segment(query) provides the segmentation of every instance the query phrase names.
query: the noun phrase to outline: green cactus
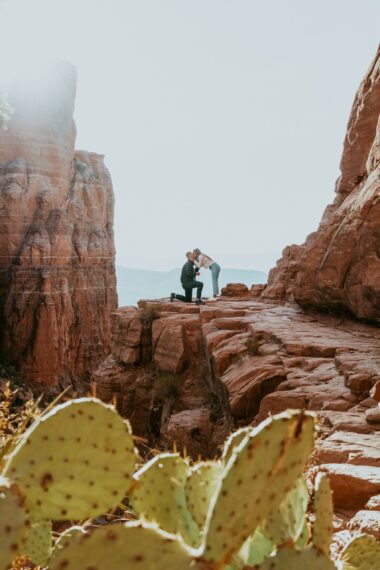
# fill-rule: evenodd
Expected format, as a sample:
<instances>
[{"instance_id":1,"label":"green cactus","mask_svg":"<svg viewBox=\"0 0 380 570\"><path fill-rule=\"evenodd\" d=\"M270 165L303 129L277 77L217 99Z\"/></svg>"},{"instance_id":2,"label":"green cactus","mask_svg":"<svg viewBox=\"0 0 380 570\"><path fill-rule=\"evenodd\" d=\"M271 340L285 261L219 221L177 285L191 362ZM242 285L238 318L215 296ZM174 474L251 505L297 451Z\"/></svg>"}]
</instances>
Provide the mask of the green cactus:
<instances>
[{"instance_id":1,"label":"green cactus","mask_svg":"<svg viewBox=\"0 0 380 570\"><path fill-rule=\"evenodd\" d=\"M17 555L21 554L25 547L25 542L28 530L25 511L22 506L22 501L17 493L17 489L4 479L0 477L0 570L6 569Z\"/></svg>"},{"instance_id":2,"label":"green cactus","mask_svg":"<svg viewBox=\"0 0 380 570\"><path fill-rule=\"evenodd\" d=\"M37 420L27 431L9 457L4 469L4 474L17 483L25 499L25 504L33 520L49 519L56 520L76 520L97 516L111 509L121 501L130 487L135 460L135 452L129 424L121 419L112 407L91 398L82 398L57 406L46 415Z\"/></svg>"},{"instance_id":3,"label":"green cactus","mask_svg":"<svg viewBox=\"0 0 380 570\"><path fill-rule=\"evenodd\" d=\"M336 570L336 568L332 561L322 552L313 547L303 550L298 550L291 548L284 547L279 548L275 555L269 557L260 565L258 570Z\"/></svg>"},{"instance_id":4,"label":"green cactus","mask_svg":"<svg viewBox=\"0 0 380 570\"><path fill-rule=\"evenodd\" d=\"M275 546L271 540L258 528L253 535L246 540L239 552L239 558L243 560L244 564L251 566L261 564L272 552Z\"/></svg>"},{"instance_id":5,"label":"green cactus","mask_svg":"<svg viewBox=\"0 0 380 570\"><path fill-rule=\"evenodd\" d=\"M67 546L59 552L50 565L48 570L101 570L105 569L120 570L126 569L155 570L187 570L194 567L192 561L196 553L184 544L182 540L161 530L154 525L140 522L133 522L124 524L115 524L97 528L92 534L83 536L75 536Z\"/></svg>"},{"instance_id":6,"label":"green cactus","mask_svg":"<svg viewBox=\"0 0 380 570\"><path fill-rule=\"evenodd\" d=\"M308 522L307 523L306 517L304 523L304 524L300 535L297 540L296 539L295 546L300 549L301 549L305 548L308 544L310 540L311 534Z\"/></svg>"},{"instance_id":7,"label":"green cactus","mask_svg":"<svg viewBox=\"0 0 380 570\"><path fill-rule=\"evenodd\" d=\"M339 560L339 570L376 570L379 568L380 554L380 544L372 535L362 534L355 537L341 552Z\"/></svg>"},{"instance_id":8,"label":"green cactus","mask_svg":"<svg viewBox=\"0 0 380 570\"><path fill-rule=\"evenodd\" d=\"M51 555L52 549L52 526L51 521L43 521L33 522L30 527L26 542L26 548L25 552L34 563L40 566L46 566Z\"/></svg>"},{"instance_id":9,"label":"green cactus","mask_svg":"<svg viewBox=\"0 0 380 570\"><path fill-rule=\"evenodd\" d=\"M224 468L222 463L214 461L196 463L192 468L191 466L185 488L186 493L187 505L194 519L201 529L204 527L211 500L214 494L221 476Z\"/></svg>"},{"instance_id":10,"label":"green cactus","mask_svg":"<svg viewBox=\"0 0 380 570\"><path fill-rule=\"evenodd\" d=\"M189 463L178 454L164 453L154 458L150 461L134 475L136 484L129 498L133 508L141 518L151 522L155 522L165 531L173 534L180 533L186 542L194 547L200 545L200 530L190 513L187 506L185 488L189 470Z\"/></svg>"},{"instance_id":11,"label":"green cactus","mask_svg":"<svg viewBox=\"0 0 380 570\"><path fill-rule=\"evenodd\" d=\"M304 529L306 519L306 515L309 499L309 495L303 475L297 479L294 485L278 508L269 515L263 526L263 532L270 540L274 544L278 546L289 542L296 543Z\"/></svg>"},{"instance_id":12,"label":"green cactus","mask_svg":"<svg viewBox=\"0 0 380 570\"><path fill-rule=\"evenodd\" d=\"M330 545L332 538L332 530L333 504L329 478L325 473L321 472L317 474L315 482L314 511L315 515L315 521L312 528L312 541L315 547L327 555L330 553Z\"/></svg>"},{"instance_id":13,"label":"green cactus","mask_svg":"<svg viewBox=\"0 0 380 570\"><path fill-rule=\"evenodd\" d=\"M62 550L68 546L74 538L80 537L87 533L83 527L75 525L65 530L62 534L60 534L55 543L51 554L50 561L50 565L52 562Z\"/></svg>"},{"instance_id":14,"label":"green cactus","mask_svg":"<svg viewBox=\"0 0 380 570\"><path fill-rule=\"evenodd\" d=\"M249 427L245 427L237 430L231 434L226 441L223 450L222 457L222 461L227 464L233 452L250 433L251 433L253 428Z\"/></svg>"},{"instance_id":15,"label":"green cactus","mask_svg":"<svg viewBox=\"0 0 380 570\"><path fill-rule=\"evenodd\" d=\"M234 451L226 467L226 471L211 504L206 525L206 540L203 558L217 565L230 562L246 540L280 503L284 496L289 492L295 481L302 473L313 446L314 434L314 418L311 414L300 412L285 412L264 422L250 433Z\"/></svg>"}]
</instances>

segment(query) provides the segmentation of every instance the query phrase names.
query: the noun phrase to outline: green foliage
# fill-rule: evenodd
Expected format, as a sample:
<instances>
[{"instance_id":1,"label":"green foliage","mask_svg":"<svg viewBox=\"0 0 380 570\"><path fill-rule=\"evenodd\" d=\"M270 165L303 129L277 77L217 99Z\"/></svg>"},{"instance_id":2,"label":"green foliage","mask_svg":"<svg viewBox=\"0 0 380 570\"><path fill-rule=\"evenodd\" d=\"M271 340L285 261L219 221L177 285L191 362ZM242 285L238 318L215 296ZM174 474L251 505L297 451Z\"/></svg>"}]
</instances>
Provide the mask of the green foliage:
<instances>
[{"instance_id":1,"label":"green foliage","mask_svg":"<svg viewBox=\"0 0 380 570\"><path fill-rule=\"evenodd\" d=\"M303 550L299 550L292 548L282 547L272 556L268 557L259 568L259 570L335 570L335 566L331 560L323 553L313 547Z\"/></svg>"},{"instance_id":2,"label":"green foliage","mask_svg":"<svg viewBox=\"0 0 380 570\"><path fill-rule=\"evenodd\" d=\"M309 499L309 494L303 476L296 480L294 485L277 509L270 514L263 526L263 531L273 544L278 546L291 542L295 544L300 537L305 528L306 516Z\"/></svg>"},{"instance_id":3,"label":"green foliage","mask_svg":"<svg viewBox=\"0 0 380 570\"><path fill-rule=\"evenodd\" d=\"M10 477L18 486L25 499L25 504L33 519L74 520L96 516L106 512L121 501L130 487L135 461L135 452L129 424L123 421L113 408L91 398L83 398L57 406L46 415L42 415L25 433L16 447L9 457L4 470L4 475Z\"/></svg>"},{"instance_id":4,"label":"green foliage","mask_svg":"<svg viewBox=\"0 0 380 570\"><path fill-rule=\"evenodd\" d=\"M204 527L206 520L212 497L214 496L217 486L223 473L223 463L215 461L199 462L189 469L185 490L186 494L187 505L194 519L201 528Z\"/></svg>"},{"instance_id":5,"label":"green foliage","mask_svg":"<svg viewBox=\"0 0 380 570\"><path fill-rule=\"evenodd\" d=\"M196 547L200 545L200 530L187 507L185 487L187 480L189 467L188 462L177 454L166 453L155 457L136 473L134 477L136 484L130 496L131 504L140 517L150 522L157 522L161 529L173 534L179 533L189 545Z\"/></svg>"},{"instance_id":6,"label":"green foliage","mask_svg":"<svg viewBox=\"0 0 380 570\"><path fill-rule=\"evenodd\" d=\"M252 427L245 427L239 429L230 435L226 441L224 447L222 455L222 461L227 464L234 451L241 443L252 431Z\"/></svg>"},{"instance_id":7,"label":"green foliage","mask_svg":"<svg viewBox=\"0 0 380 570\"><path fill-rule=\"evenodd\" d=\"M41 566L46 566L51 555L52 549L52 524L50 520L45 520L32 523L29 529L26 544L26 553L33 562Z\"/></svg>"},{"instance_id":8,"label":"green foliage","mask_svg":"<svg viewBox=\"0 0 380 570\"><path fill-rule=\"evenodd\" d=\"M149 325L155 320L160 318L160 313L159 306L158 306L151 304L147 304L144 308L140 308L138 312L139 312L139 316L142 323L145 324Z\"/></svg>"},{"instance_id":9,"label":"green foliage","mask_svg":"<svg viewBox=\"0 0 380 570\"><path fill-rule=\"evenodd\" d=\"M380 555L380 545L373 536L363 534L355 537L342 551L339 559L341 570L374 570L379 567Z\"/></svg>"},{"instance_id":10,"label":"green foliage","mask_svg":"<svg viewBox=\"0 0 380 570\"><path fill-rule=\"evenodd\" d=\"M314 442L314 416L298 411L286 412L270 418L257 427L238 430L226 443L221 461L191 463L177 454L165 453L157 456L133 474L136 458L129 424L121 419L112 407L91 398L82 398L50 409L37 418L8 456L0 484L0 570L6 570L14 558L27 554L34 562L51 570L79 570L117 568L157 570L242 570L249 567L264 570L327 570L336 568L328 556L331 536L332 504L328 479L323 475L317 476L314 502L315 522L311 538L306 518L308 495L302 475ZM51 520L79 520L105 514L119 506L126 496L140 520L126 523L107 524L94 529L92 524L70 527L57 538L52 550ZM373 537L364 535L354 539L342 552L339 564L342 570L373 570L380 555L380 546Z\"/></svg>"},{"instance_id":11,"label":"green foliage","mask_svg":"<svg viewBox=\"0 0 380 570\"><path fill-rule=\"evenodd\" d=\"M181 376L174 374L169 374L161 373L156 376L154 383L154 397L158 400L164 401L170 398L176 397L179 395L181 382Z\"/></svg>"},{"instance_id":12,"label":"green foliage","mask_svg":"<svg viewBox=\"0 0 380 570\"><path fill-rule=\"evenodd\" d=\"M84 528L75 524L74 526L70 527L63 532L58 538L55 543L52 552L50 560L50 564L58 555L61 551L63 549L71 543L73 539L81 536L87 534Z\"/></svg>"},{"instance_id":13,"label":"green foliage","mask_svg":"<svg viewBox=\"0 0 380 570\"><path fill-rule=\"evenodd\" d=\"M0 569L2 570L8 567L8 566L17 555L21 553L25 546L25 542L28 530L26 520L26 514L23 508L21 499L18 495L16 489L9 484L9 482L0 477Z\"/></svg>"},{"instance_id":14,"label":"green foliage","mask_svg":"<svg viewBox=\"0 0 380 570\"><path fill-rule=\"evenodd\" d=\"M260 342L258 338L256 337L250 337L246 340L245 345L246 345L248 354L252 356L258 355L260 352Z\"/></svg>"},{"instance_id":15,"label":"green foliage","mask_svg":"<svg viewBox=\"0 0 380 570\"><path fill-rule=\"evenodd\" d=\"M251 432L235 450L226 467L225 474L213 499L213 504L206 525L206 546L204 555L205 559L215 564L228 563L239 550L244 542L279 505L296 480L302 473L313 447L314 435L314 421L312 415L295 412L287 412L267 420Z\"/></svg>"},{"instance_id":16,"label":"green foliage","mask_svg":"<svg viewBox=\"0 0 380 570\"><path fill-rule=\"evenodd\" d=\"M50 570L63 570L108 569L112 570L127 569L156 570L160 569L171 570L187 570L194 567L192 563L194 553L179 538L164 532L154 525L140 522L133 522L124 524L104 526L97 529L88 536L76 536L56 557L50 566Z\"/></svg>"},{"instance_id":17,"label":"green foliage","mask_svg":"<svg viewBox=\"0 0 380 570\"><path fill-rule=\"evenodd\" d=\"M330 545L332 537L332 525L333 507L332 494L329 479L326 474L321 472L317 474L315 485L314 510L315 518L312 534L312 540L315 547L323 552L328 556L330 552Z\"/></svg>"}]
</instances>

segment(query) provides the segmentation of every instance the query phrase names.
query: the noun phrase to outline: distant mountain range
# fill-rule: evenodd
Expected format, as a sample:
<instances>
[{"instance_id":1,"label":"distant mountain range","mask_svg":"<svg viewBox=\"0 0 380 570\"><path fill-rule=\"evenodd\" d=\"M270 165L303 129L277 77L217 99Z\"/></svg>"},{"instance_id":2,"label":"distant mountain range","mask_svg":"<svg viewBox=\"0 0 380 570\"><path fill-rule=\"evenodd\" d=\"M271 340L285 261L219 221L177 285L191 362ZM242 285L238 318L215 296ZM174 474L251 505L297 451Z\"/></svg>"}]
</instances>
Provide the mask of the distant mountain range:
<instances>
[{"instance_id":1,"label":"distant mountain range","mask_svg":"<svg viewBox=\"0 0 380 570\"><path fill-rule=\"evenodd\" d=\"M174 269L170 271L157 271L129 268L121 266L116 266L117 278L117 288L119 299L119 306L136 305L138 300L143 299L156 299L170 296L170 292L183 293L180 281L180 269ZM249 287L253 284L262 283L266 283L267 279L267 274L263 271L240 269L223 269L220 274L220 286L223 287L228 283L244 283ZM204 282L203 296L208 297L212 296L211 273L209 270L202 270L199 279Z\"/></svg>"}]
</instances>

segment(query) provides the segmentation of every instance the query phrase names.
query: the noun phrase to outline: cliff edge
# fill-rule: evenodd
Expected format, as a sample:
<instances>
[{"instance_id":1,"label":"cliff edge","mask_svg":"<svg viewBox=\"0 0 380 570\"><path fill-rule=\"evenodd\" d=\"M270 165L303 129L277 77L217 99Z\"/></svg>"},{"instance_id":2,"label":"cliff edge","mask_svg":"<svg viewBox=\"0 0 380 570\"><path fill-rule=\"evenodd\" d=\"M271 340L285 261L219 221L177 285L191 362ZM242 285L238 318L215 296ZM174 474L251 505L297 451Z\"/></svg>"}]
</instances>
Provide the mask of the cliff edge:
<instances>
[{"instance_id":1,"label":"cliff edge","mask_svg":"<svg viewBox=\"0 0 380 570\"><path fill-rule=\"evenodd\" d=\"M336 197L333 204L327 206L317 231L308 236L304 245L287 247L277 265L270 273L268 284L263 296L270 299L281 298L294 299L301 307L322 310L347 311L357 318L376 322L380 320L380 121L380 47L356 94L348 124L340 166L341 174L336 185Z\"/></svg>"},{"instance_id":2,"label":"cliff edge","mask_svg":"<svg viewBox=\"0 0 380 570\"><path fill-rule=\"evenodd\" d=\"M88 380L92 370L108 355L110 336L110 314L117 306L116 282L114 262L113 217L114 200L110 175L103 162L103 156L74 149L76 131L73 116L77 74L71 65L61 62L49 67L31 83L22 78L12 84L9 95L14 114L6 130L0 130L0 342L2 357L19 368L22 378L31 383L37 383L58 388L70 383L77 387Z\"/></svg>"}]
</instances>

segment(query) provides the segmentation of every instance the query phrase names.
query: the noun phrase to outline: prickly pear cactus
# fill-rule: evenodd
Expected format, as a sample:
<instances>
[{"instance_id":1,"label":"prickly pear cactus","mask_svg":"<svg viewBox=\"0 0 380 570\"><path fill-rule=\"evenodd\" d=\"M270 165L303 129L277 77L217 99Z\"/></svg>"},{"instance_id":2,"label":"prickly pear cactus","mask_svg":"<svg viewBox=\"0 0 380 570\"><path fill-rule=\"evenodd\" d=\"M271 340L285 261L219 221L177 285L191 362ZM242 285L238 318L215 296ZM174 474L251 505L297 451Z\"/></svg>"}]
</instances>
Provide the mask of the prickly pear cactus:
<instances>
[{"instance_id":1,"label":"prickly pear cactus","mask_svg":"<svg viewBox=\"0 0 380 570\"><path fill-rule=\"evenodd\" d=\"M51 521L45 521L32 522L31 524L27 538L25 552L34 563L40 566L46 566L51 555L52 549L52 526Z\"/></svg>"},{"instance_id":2,"label":"prickly pear cactus","mask_svg":"<svg viewBox=\"0 0 380 570\"><path fill-rule=\"evenodd\" d=\"M157 527L148 523L135 522L124 524L117 524L100 527L89 535L74 537L70 543L64 549L59 552L49 566L49 570L103 570L107 569L118 570L128 569L155 570L187 570L193 567L192 560L195 553L188 548L179 538L164 532Z\"/></svg>"},{"instance_id":3,"label":"prickly pear cactus","mask_svg":"<svg viewBox=\"0 0 380 570\"><path fill-rule=\"evenodd\" d=\"M377 570L380 566L380 544L372 535L363 534L355 537L343 550L340 555L338 566L339 570Z\"/></svg>"},{"instance_id":4,"label":"prickly pear cactus","mask_svg":"<svg viewBox=\"0 0 380 570\"><path fill-rule=\"evenodd\" d=\"M239 558L244 561L244 565L254 566L261 563L271 554L275 547L271 540L258 528L253 535L248 538L239 552Z\"/></svg>"},{"instance_id":5,"label":"prickly pear cactus","mask_svg":"<svg viewBox=\"0 0 380 570\"><path fill-rule=\"evenodd\" d=\"M141 518L151 522L155 522L165 531L173 534L180 533L187 543L195 547L200 544L200 529L188 510L185 489L189 468L189 463L178 454L164 453L154 458L141 468L134 476L136 484L129 498L133 508Z\"/></svg>"},{"instance_id":6,"label":"prickly pear cactus","mask_svg":"<svg viewBox=\"0 0 380 570\"><path fill-rule=\"evenodd\" d=\"M34 520L49 519L55 520L68 519L75 520L97 516L111 509L121 501L130 487L135 460L135 452L129 424L121 419L112 407L92 398L82 398L57 406L39 419L30 427L9 457L3 473L16 482L25 498L26 506Z\"/></svg>"},{"instance_id":7,"label":"prickly pear cactus","mask_svg":"<svg viewBox=\"0 0 380 570\"><path fill-rule=\"evenodd\" d=\"M306 521L306 515L309 499L309 495L303 475L296 482L283 501L279 506L277 510L273 510L268 517L263 526L263 532L270 540L274 544L278 546L289 542L296 543L302 532Z\"/></svg>"},{"instance_id":8,"label":"prickly pear cactus","mask_svg":"<svg viewBox=\"0 0 380 570\"><path fill-rule=\"evenodd\" d=\"M313 446L314 436L314 416L300 412L286 412L265 421L250 433L234 451L226 467L226 471L211 504L206 524L206 540L203 558L215 564L229 563L245 541L282 501L284 496L289 492L295 481L302 473Z\"/></svg>"},{"instance_id":9,"label":"prickly pear cactus","mask_svg":"<svg viewBox=\"0 0 380 570\"><path fill-rule=\"evenodd\" d=\"M4 479L0 477L0 570L6 569L12 561L17 555L21 554L25 547L25 542L28 530L25 513L22 506L22 502L15 489Z\"/></svg>"},{"instance_id":10,"label":"prickly pear cactus","mask_svg":"<svg viewBox=\"0 0 380 570\"><path fill-rule=\"evenodd\" d=\"M224 467L222 463L214 461L196 463L192 468L191 466L185 488L186 494L187 505L194 519L201 529L204 527L211 500L214 494L222 474Z\"/></svg>"},{"instance_id":11,"label":"prickly pear cactus","mask_svg":"<svg viewBox=\"0 0 380 570\"><path fill-rule=\"evenodd\" d=\"M317 475L315 483L314 509L315 517L315 521L312 530L312 541L315 547L328 555L330 554L330 546L332 538L333 501L329 478L325 473L320 472Z\"/></svg>"},{"instance_id":12,"label":"prickly pear cactus","mask_svg":"<svg viewBox=\"0 0 380 570\"><path fill-rule=\"evenodd\" d=\"M298 550L285 547L281 547L274 555L269 557L260 565L258 570L336 570L336 568L332 561L323 553L313 547L303 550Z\"/></svg>"},{"instance_id":13,"label":"prickly pear cactus","mask_svg":"<svg viewBox=\"0 0 380 570\"><path fill-rule=\"evenodd\" d=\"M302 549L306 547L309 544L311 536L311 533L309 525L306 519L305 520L304 525L302 529L301 533L297 540L296 539L295 545L297 548Z\"/></svg>"},{"instance_id":14,"label":"prickly pear cactus","mask_svg":"<svg viewBox=\"0 0 380 570\"><path fill-rule=\"evenodd\" d=\"M235 448L237 448L246 437L251 433L252 429L251 427L245 427L237 430L231 434L226 441L223 450L222 457L222 461L227 464Z\"/></svg>"},{"instance_id":15,"label":"prickly pear cactus","mask_svg":"<svg viewBox=\"0 0 380 570\"><path fill-rule=\"evenodd\" d=\"M86 532L84 528L78 525L75 525L65 530L62 534L60 534L53 547L50 559L50 565L52 562L62 550L68 546L74 538L78 538L86 534Z\"/></svg>"}]
</instances>

